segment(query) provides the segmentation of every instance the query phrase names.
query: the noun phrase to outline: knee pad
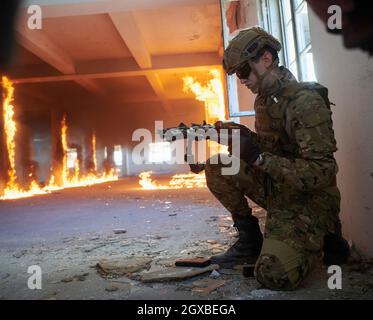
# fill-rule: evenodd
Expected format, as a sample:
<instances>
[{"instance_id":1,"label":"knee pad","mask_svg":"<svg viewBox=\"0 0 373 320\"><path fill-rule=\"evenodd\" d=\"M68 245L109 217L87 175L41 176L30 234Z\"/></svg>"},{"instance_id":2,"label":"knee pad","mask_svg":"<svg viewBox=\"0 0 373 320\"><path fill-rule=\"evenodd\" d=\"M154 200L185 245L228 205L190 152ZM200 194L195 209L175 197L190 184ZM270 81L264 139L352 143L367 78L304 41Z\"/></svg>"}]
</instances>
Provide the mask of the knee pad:
<instances>
[{"instance_id":1,"label":"knee pad","mask_svg":"<svg viewBox=\"0 0 373 320\"><path fill-rule=\"evenodd\" d=\"M257 261L254 272L257 281L267 288L274 290L294 290L300 283L303 280L309 269L309 263L303 254L292 248L283 242L275 239L268 239L267 237L264 241L261 253Z\"/></svg>"}]
</instances>

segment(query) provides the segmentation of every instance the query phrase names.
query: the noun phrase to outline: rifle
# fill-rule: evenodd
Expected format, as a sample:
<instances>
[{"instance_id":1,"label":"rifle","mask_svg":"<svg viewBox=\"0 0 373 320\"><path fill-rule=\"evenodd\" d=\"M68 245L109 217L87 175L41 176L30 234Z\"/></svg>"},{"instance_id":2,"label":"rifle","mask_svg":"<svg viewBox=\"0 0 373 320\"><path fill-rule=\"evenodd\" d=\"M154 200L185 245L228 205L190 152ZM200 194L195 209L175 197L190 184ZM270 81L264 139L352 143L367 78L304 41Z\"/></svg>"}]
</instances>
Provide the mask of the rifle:
<instances>
[{"instance_id":1,"label":"rifle","mask_svg":"<svg viewBox=\"0 0 373 320\"><path fill-rule=\"evenodd\" d=\"M244 131L250 130L243 125L235 123L231 121L219 121L214 124L207 124L204 120L202 124L193 124L189 127L183 123L180 123L179 126L163 129L158 132L163 140L170 142L182 139L187 139L187 146L186 151L184 156L184 160L188 163L192 172L197 174L204 170L205 164L203 163L194 163L194 156L192 152L192 141L200 141L204 139L211 139L209 132L216 133L215 137L217 142L221 143L220 134L220 129L228 129L228 137L227 142L229 145L233 129L246 130Z\"/></svg>"},{"instance_id":2,"label":"rifle","mask_svg":"<svg viewBox=\"0 0 373 320\"><path fill-rule=\"evenodd\" d=\"M219 134L221 129L227 129L230 136L231 130L236 129L248 131L249 130L246 126L236 123L232 121L218 121L213 125L207 124L204 120L202 124L193 124L189 127L183 123L181 123L176 127L172 127L161 130L158 132L163 140L170 142L181 139L193 139L197 141L204 139L210 139L210 135L205 135L211 130L215 130Z\"/></svg>"}]
</instances>

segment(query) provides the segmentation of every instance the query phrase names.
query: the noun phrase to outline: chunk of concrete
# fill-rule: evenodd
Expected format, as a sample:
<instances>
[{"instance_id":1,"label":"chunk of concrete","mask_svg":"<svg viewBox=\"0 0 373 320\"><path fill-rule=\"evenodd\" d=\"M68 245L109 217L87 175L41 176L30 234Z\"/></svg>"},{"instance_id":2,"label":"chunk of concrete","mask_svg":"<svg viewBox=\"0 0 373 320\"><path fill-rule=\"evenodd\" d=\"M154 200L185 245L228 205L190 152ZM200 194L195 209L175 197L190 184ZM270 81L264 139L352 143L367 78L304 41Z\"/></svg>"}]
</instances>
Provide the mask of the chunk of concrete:
<instances>
[{"instance_id":1,"label":"chunk of concrete","mask_svg":"<svg viewBox=\"0 0 373 320\"><path fill-rule=\"evenodd\" d=\"M193 282L194 289L193 287L192 292L196 293L201 296L205 297L207 296L213 291L220 287L224 286L226 282L225 280L218 280L209 278L207 279Z\"/></svg>"},{"instance_id":2,"label":"chunk of concrete","mask_svg":"<svg viewBox=\"0 0 373 320\"><path fill-rule=\"evenodd\" d=\"M114 234L124 234L128 232L126 231L128 230L119 228L117 229L113 229Z\"/></svg>"},{"instance_id":3,"label":"chunk of concrete","mask_svg":"<svg viewBox=\"0 0 373 320\"><path fill-rule=\"evenodd\" d=\"M177 281L189 278L208 272L219 269L218 265L214 264L203 268L196 268L192 267L186 268L183 267L167 268L157 271L142 273L138 275L138 279L143 282L154 282L173 281Z\"/></svg>"},{"instance_id":4,"label":"chunk of concrete","mask_svg":"<svg viewBox=\"0 0 373 320\"><path fill-rule=\"evenodd\" d=\"M148 257L134 257L130 258L118 259L120 258L112 259L103 259L99 261L96 265L97 270L100 274L104 276L111 275L124 275L132 273L141 271L145 269L149 270L152 260Z\"/></svg>"}]
</instances>

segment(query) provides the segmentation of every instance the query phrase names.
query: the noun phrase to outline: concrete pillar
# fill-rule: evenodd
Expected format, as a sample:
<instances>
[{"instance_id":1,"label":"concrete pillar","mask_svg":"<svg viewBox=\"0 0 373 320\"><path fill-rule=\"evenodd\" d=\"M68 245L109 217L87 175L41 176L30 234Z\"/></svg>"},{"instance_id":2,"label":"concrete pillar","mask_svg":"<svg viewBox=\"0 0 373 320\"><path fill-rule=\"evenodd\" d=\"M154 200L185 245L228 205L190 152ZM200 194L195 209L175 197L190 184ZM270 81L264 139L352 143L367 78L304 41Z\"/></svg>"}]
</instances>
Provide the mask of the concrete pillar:
<instances>
[{"instance_id":1,"label":"concrete pillar","mask_svg":"<svg viewBox=\"0 0 373 320\"><path fill-rule=\"evenodd\" d=\"M84 146L83 151L84 149L84 165L86 172L91 173L95 173L94 163L94 159L93 157L94 153L92 141L93 134L93 130L86 130L84 138Z\"/></svg>"},{"instance_id":2,"label":"concrete pillar","mask_svg":"<svg viewBox=\"0 0 373 320\"><path fill-rule=\"evenodd\" d=\"M18 182L25 190L29 186L32 180L37 180L36 174L37 168L37 163L31 160L32 153L31 138L31 134L30 130L28 126L21 122L17 122L16 147L16 169Z\"/></svg>"},{"instance_id":3,"label":"concrete pillar","mask_svg":"<svg viewBox=\"0 0 373 320\"><path fill-rule=\"evenodd\" d=\"M130 176L130 165L129 160L130 162L130 156L128 147L124 146L123 148L122 146L122 175L125 176Z\"/></svg>"},{"instance_id":4,"label":"concrete pillar","mask_svg":"<svg viewBox=\"0 0 373 320\"><path fill-rule=\"evenodd\" d=\"M109 173L115 166L114 161L114 146L111 145L106 147L106 158L104 161L103 170L104 168L105 173Z\"/></svg>"},{"instance_id":5,"label":"concrete pillar","mask_svg":"<svg viewBox=\"0 0 373 320\"><path fill-rule=\"evenodd\" d=\"M63 153L63 149L61 137L61 122L63 117L63 113L59 110L51 109L51 118L52 140L52 174L54 175L56 184L62 184L62 180L63 158L64 154Z\"/></svg>"}]
</instances>

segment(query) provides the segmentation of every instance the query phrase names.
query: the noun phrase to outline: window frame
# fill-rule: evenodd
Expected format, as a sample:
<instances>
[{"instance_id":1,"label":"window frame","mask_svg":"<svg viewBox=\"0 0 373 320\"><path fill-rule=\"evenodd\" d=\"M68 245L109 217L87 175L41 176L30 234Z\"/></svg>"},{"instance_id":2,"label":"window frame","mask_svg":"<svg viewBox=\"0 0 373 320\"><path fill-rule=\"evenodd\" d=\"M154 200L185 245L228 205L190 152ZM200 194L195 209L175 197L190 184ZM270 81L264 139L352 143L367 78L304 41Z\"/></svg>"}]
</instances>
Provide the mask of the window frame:
<instances>
[{"instance_id":1,"label":"window frame","mask_svg":"<svg viewBox=\"0 0 373 320\"><path fill-rule=\"evenodd\" d=\"M263 8L262 4L266 3L267 8L276 3L280 15L280 19L278 27L281 29L281 35L282 37L281 42L283 46L282 55L284 63L289 69L292 62L288 60L290 55L289 51L290 49L289 41L286 36L286 29L287 27L284 15L285 8L284 7L283 1L288 1L286 0L258 0L258 7L260 11L259 15L262 19L261 20L261 26L265 29L271 33L273 31L273 27L274 23L271 20L271 16L263 14ZM296 63L296 77L301 81L306 81L307 75L305 72L305 66L302 65L302 55L308 52L312 51L312 43L311 41L304 47L302 51L299 48L299 30L298 30L296 13L301 10L303 6L307 4L306 0L301 0L297 6L295 6L294 0L288 0L290 6L290 15L293 37L295 58L294 62ZM268 19L265 22L264 19Z\"/></svg>"},{"instance_id":2,"label":"window frame","mask_svg":"<svg viewBox=\"0 0 373 320\"><path fill-rule=\"evenodd\" d=\"M225 74L226 85L227 91L227 100L229 115L230 118L242 117L247 116L255 116L255 111L253 110L243 111L239 111L240 109L238 94L237 79L235 75L230 76ZM220 7L221 19L222 31L223 43L224 49L228 47L229 41L229 32L227 28L227 23L225 13L224 11L225 7L225 0L220 0Z\"/></svg>"}]
</instances>

